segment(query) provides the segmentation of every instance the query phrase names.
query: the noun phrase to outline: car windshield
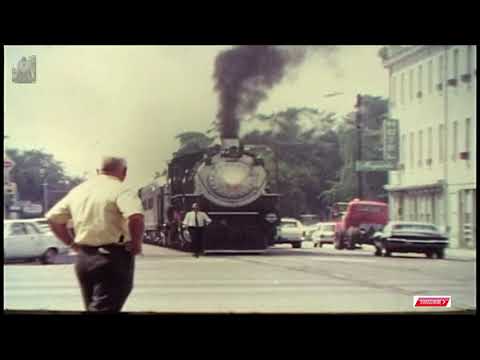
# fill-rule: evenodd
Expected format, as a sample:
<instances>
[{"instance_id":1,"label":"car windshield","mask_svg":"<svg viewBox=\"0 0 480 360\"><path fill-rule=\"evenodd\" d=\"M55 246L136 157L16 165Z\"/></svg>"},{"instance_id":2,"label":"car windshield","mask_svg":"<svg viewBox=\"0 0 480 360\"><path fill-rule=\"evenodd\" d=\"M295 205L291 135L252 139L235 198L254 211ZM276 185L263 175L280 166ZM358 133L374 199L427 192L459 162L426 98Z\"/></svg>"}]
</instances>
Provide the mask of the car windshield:
<instances>
[{"instance_id":1,"label":"car windshield","mask_svg":"<svg viewBox=\"0 0 480 360\"><path fill-rule=\"evenodd\" d=\"M393 227L394 230L400 230L419 231L433 231L437 232L439 231L435 226L426 224L398 224Z\"/></svg>"},{"instance_id":2,"label":"car windshield","mask_svg":"<svg viewBox=\"0 0 480 360\"><path fill-rule=\"evenodd\" d=\"M327 231L334 232L335 230L335 226L334 224L330 224L328 225L323 225L322 229L323 231Z\"/></svg>"},{"instance_id":3,"label":"car windshield","mask_svg":"<svg viewBox=\"0 0 480 360\"><path fill-rule=\"evenodd\" d=\"M293 222L282 222L282 227L289 228L295 228L297 227L297 223Z\"/></svg>"}]
</instances>

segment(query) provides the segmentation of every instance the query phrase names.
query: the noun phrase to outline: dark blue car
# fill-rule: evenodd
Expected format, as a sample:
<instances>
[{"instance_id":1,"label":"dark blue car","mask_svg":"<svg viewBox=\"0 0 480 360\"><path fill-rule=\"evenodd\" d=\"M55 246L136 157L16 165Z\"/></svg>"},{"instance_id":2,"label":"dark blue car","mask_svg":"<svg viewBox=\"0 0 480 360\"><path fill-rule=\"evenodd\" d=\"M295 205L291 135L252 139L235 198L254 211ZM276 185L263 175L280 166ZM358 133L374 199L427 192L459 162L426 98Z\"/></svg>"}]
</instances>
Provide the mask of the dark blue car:
<instances>
[{"instance_id":1,"label":"dark blue car","mask_svg":"<svg viewBox=\"0 0 480 360\"><path fill-rule=\"evenodd\" d=\"M392 253L423 253L429 258L435 257L441 260L445 255L445 248L448 247L448 237L443 233L439 229L435 224L418 222L392 221L385 226L382 231L376 232L373 236L373 243L376 249L375 256L391 256Z\"/></svg>"}]
</instances>

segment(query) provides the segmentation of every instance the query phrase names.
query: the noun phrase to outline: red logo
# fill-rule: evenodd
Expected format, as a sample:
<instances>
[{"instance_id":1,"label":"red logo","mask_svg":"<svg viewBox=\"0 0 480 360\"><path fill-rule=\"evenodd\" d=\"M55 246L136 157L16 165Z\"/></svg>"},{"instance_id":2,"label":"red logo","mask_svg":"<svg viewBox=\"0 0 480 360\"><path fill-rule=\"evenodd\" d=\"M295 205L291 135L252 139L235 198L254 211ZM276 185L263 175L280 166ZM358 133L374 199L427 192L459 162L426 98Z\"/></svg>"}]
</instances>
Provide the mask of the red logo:
<instances>
[{"instance_id":1,"label":"red logo","mask_svg":"<svg viewBox=\"0 0 480 360\"><path fill-rule=\"evenodd\" d=\"M414 296L414 307L451 307L451 296Z\"/></svg>"}]
</instances>

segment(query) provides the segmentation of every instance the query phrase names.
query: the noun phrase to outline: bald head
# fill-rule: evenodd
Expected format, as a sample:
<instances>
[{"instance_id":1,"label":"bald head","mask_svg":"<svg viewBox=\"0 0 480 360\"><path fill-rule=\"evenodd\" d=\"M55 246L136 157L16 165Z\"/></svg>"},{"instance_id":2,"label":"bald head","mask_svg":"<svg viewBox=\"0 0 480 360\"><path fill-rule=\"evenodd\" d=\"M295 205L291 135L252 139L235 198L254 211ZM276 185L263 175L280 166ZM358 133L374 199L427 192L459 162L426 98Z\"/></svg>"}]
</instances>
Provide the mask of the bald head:
<instances>
[{"instance_id":1,"label":"bald head","mask_svg":"<svg viewBox=\"0 0 480 360\"><path fill-rule=\"evenodd\" d=\"M102 157L101 166L99 172L103 174L114 176L118 178L122 181L126 178L127 163L124 158L108 156Z\"/></svg>"}]
</instances>

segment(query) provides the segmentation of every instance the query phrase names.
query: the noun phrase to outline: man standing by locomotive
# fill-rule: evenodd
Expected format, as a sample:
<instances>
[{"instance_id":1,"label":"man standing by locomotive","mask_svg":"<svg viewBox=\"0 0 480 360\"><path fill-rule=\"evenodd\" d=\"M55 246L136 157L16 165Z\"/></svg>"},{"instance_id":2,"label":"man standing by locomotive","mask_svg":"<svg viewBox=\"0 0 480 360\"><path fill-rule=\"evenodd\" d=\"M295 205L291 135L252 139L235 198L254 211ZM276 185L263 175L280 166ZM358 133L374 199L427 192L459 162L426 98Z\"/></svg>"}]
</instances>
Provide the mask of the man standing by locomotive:
<instances>
[{"instance_id":1,"label":"man standing by locomotive","mask_svg":"<svg viewBox=\"0 0 480 360\"><path fill-rule=\"evenodd\" d=\"M52 230L59 239L76 250L78 254L75 266L75 271L80 284L83 299L87 311L99 311L120 312L133 287L134 265L135 256L141 253L144 228L144 221L142 204L136 193L125 187L122 183L126 177L127 171L126 161L122 158L112 157L105 157L102 162L101 168L97 177L88 180L76 187L50 210L46 215ZM74 240L68 231L67 224L71 218L75 232Z\"/></svg>"},{"instance_id":2,"label":"man standing by locomotive","mask_svg":"<svg viewBox=\"0 0 480 360\"><path fill-rule=\"evenodd\" d=\"M187 227L192 240L192 244L193 256L198 258L204 250L203 235L204 227L210 223L211 223L211 220L205 212L199 211L199 207L198 203L193 203L192 207L192 211L188 212L184 218L183 225Z\"/></svg>"}]
</instances>

